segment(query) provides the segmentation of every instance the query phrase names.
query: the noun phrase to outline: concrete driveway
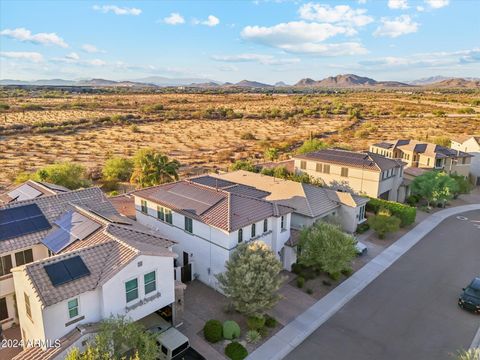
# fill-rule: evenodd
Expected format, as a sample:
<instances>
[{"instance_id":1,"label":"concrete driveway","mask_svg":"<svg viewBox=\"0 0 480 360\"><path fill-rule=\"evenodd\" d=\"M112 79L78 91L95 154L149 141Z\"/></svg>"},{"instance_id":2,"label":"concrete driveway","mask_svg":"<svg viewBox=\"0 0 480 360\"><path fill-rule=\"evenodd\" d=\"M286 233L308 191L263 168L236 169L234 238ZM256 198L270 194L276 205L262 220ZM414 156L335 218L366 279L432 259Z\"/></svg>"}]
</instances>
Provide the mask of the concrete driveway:
<instances>
[{"instance_id":1,"label":"concrete driveway","mask_svg":"<svg viewBox=\"0 0 480 360\"><path fill-rule=\"evenodd\" d=\"M307 359L338 360L345 359L368 360L401 360L414 359L431 360L451 359L457 349L469 347L480 324L480 317L466 312L458 308L456 302L461 289L475 276L480 276L480 214L480 210L462 213L460 218L453 216L444 221L348 303L293 351L288 355L286 359Z\"/></svg>"}]
</instances>

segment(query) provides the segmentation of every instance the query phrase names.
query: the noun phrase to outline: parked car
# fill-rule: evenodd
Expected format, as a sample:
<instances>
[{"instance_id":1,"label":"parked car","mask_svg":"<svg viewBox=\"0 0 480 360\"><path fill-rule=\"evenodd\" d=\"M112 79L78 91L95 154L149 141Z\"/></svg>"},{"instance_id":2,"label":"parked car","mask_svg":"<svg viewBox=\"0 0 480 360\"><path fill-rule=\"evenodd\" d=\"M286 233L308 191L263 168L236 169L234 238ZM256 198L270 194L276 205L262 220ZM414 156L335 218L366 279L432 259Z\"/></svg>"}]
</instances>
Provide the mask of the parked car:
<instances>
[{"instance_id":1,"label":"parked car","mask_svg":"<svg viewBox=\"0 0 480 360\"><path fill-rule=\"evenodd\" d=\"M367 246L364 243L357 241L355 245L357 253L357 255L361 256L362 255L366 254L368 250Z\"/></svg>"},{"instance_id":2,"label":"parked car","mask_svg":"<svg viewBox=\"0 0 480 360\"><path fill-rule=\"evenodd\" d=\"M464 309L475 313L480 315L480 278L476 276L467 287L462 289L463 291L459 298L458 303L459 306Z\"/></svg>"}]
</instances>

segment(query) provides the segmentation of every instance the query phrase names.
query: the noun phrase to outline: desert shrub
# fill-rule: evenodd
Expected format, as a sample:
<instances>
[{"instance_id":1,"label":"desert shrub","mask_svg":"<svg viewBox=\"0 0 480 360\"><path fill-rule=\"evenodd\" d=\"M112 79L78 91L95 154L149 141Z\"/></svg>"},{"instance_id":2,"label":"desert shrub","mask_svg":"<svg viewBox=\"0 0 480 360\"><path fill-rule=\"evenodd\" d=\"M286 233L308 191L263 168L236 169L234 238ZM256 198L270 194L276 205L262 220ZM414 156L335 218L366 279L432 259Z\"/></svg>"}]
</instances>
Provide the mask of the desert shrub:
<instances>
[{"instance_id":1,"label":"desert shrub","mask_svg":"<svg viewBox=\"0 0 480 360\"><path fill-rule=\"evenodd\" d=\"M357 226L356 233L360 234L364 233L369 230L370 226L369 226L368 222L363 222L363 223Z\"/></svg>"},{"instance_id":2,"label":"desert shrub","mask_svg":"<svg viewBox=\"0 0 480 360\"><path fill-rule=\"evenodd\" d=\"M258 170L256 166L249 160L236 160L230 167L231 171L240 170L244 170L252 172L258 172Z\"/></svg>"},{"instance_id":3,"label":"desert shrub","mask_svg":"<svg viewBox=\"0 0 480 360\"><path fill-rule=\"evenodd\" d=\"M298 289L299 288L303 288L304 284L305 284L305 280L304 278L299 276L296 281Z\"/></svg>"},{"instance_id":4,"label":"desert shrub","mask_svg":"<svg viewBox=\"0 0 480 360\"><path fill-rule=\"evenodd\" d=\"M223 337L226 339L230 340L235 339L240 337L240 327L235 321L231 320L228 320L223 323Z\"/></svg>"},{"instance_id":5,"label":"desert shrub","mask_svg":"<svg viewBox=\"0 0 480 360\"><path fill-rule=\"evenodd\" d=\"M303 154L326 148L328 147L327 144L322 141L318 139L311 139L303 142L303 143L297 150L297 154Z\"/></svg>"},{"instance_id":6,"label":"desert shrub","mask_svg":"<svg viewBox=\"0 0 480 360\"><path fill-rule=\"evenodd\" d=\"M221 340L222 340L223 332L223 327L221 322L217 320L210 320L206 322L206 323L203 330L205 339L210 342L215 343Z\"/></svg>"},{"instance_id":7,"label":"desert shrub","mask_svg":"<svg viewBox=\"0 0 480 360\"><path fill-rule=\"evenodd\" d=\"M256 140L256 139L255 135L250 132L246 132L246 133L241 134L240 139L245 140Z\"/></svg>"},{"instance_id":8,"label":"desert shrub","mask_svg":"<svg viewBox=\"0 0 480 360\"><path fill-rule=\"evenodd\" d=\"M440 136L433 138L433 143L441 146L450 147L451 142L449 137L445 136Z\"/></svg>"},{"instance_id":9,"label":"desert shrub","mask_svg":"<svg viewBox=\"0 0 480 360\"><path fill-rule=\"evenodd\" d=\"M395 232L399 230L401 220L394 216L390 216L386 214L380 214L369 217L368 221L370 225L375 231L380 239L384 239L387 233Z\"/></svg>"},{"instance_id":10,"label":"desert shrub","mask_svg":"<svg viewBox=\"0 0 480 360\"><path fill-rule=\"evenodd\" d=\"M248 352L244 346L237 342L233 342L229 344L228 344L225 349L225 355L229 358L233 360L242 360L248 356Z\"/></svg>"},{"instance_id":11,"label":"desert shrub","mask_svg":"<svg viewBox=\"0 0 480 360\"><path fill-rule=\"evenodd\" d=\"M115 181L128 181L132 175L133 169L133 162L131 159L120 157L115 157L108 159L102 169L102 174L104 179L110 181L114 180Z\"/></svg>"},{"instance_id":12,"label":"desert shrub","mask_svg":"<svg viewBox=\"0 0 480 360\"><path fill-rule=\"evenodd\" d=\"M470 107L465 107L467 108L462 108L458 110L458 113L461 114L475 114L475 110L474 109Z\"/></svg>"},{"instance_id":13,"label":"desert shrub","mask_svg":"<svg viewBox=\"0 0 480 360\"><path fill-rule=\"evenodd\" d=\"M265 326L270 327L268 328L273 328L277 325L277 321L274 317L267 315L265 315Z\"/></svg>"},{"instance_id":14,"label":"desert shrub","mask_svg":"<svg viewBox=\"0 0 480 360\"><path fill-rule=\"evenodd\" d=\"M265 325L265 321L266 321L265 317L251 316L247 318L247 327L252 330L258 330L264 327Z\"/></svg>"},{"instance_id":15,"label":"desert shrub","mask_svg":"<svg viewBox=\"0 0 480 360\"><path fill-rule=\"evenodd\" d=\"M21 107L22 110L27 111L38 111L43 110L45 109L41 106L37 104L23 104Z\"/></svg>"},{"instance_id":16,"label":"desert shrub","mask_svg":"<svg viewBox=\"0 0 480 360\"><path fill-rule=\"evenodd\" d=\"M0 110L5 111L5 110L9 110L10 108L10 106L9 105L4 103L0 103Z\"/></svg>"},{"instance_id":17,"label":"desert shrub","mask_svg":"<svg viewBox=\"0 0 480 360\"><path fill-rule=\"evenodd\" d=\"M370 131L367 129L359 129L361 130L357 130L354 135L356 139L357 138L366 139L370 135Z\"/></svg>"},{"instance_id":18,"label":"desert shrub","mask_svg":"<svg viewBox=\"0 0 480 360\"><path fill-rule=\"evenodd\" d=\"M246 335L246 339L248 343L254 343L252 344L259 342L261 339L262 338L260 334L257 330L249 330Z\"/></svg>"},{"instance_id":19,"label":"desert shrub","mask_svg":"<svg viewBox=\"0 0 480 360\"><path fill-rule=\"evenodd\" d=\"M439 117L443 117L446 116L446 112L442 110L436 110L432 111L432 114Z\"/></svg>"},{"instance_id":20,"label":"desert shrub","mask_svg":"<svg viewBox=\"0 0 480 360\"><path fill-rule=\"evenodd\" d=\"M370 199L366 206L366 210L376 213L382 208L389 210L392 215L400 219L400 226L406 226L411 224L415 222L416 214L416 209L411 206L395 202L381 199L374 198L370 198Z\"/></svg>"},{"instance_id":21,"label":"desert shrub","mask_svg":"<svg viewBox=\"0 0 480 360\"><path fill-rule=\"evenodd\" d=\"M273 161L277 160L279 156L279 152L278 148L273 148L273 147L265 150L264 155L265 159L269 161Z\"/></svg>"},{"instance_id":22,"label":"desert shrub","mask_svg":"<svg viewBox=\"0 0 480 360\"><path fill-rule=\"evenodd\" d=\"M101 187L104 192L111 192L117 190L119 185L117 181L115 180L104 180Z\"/></svg>"}]
</instances>

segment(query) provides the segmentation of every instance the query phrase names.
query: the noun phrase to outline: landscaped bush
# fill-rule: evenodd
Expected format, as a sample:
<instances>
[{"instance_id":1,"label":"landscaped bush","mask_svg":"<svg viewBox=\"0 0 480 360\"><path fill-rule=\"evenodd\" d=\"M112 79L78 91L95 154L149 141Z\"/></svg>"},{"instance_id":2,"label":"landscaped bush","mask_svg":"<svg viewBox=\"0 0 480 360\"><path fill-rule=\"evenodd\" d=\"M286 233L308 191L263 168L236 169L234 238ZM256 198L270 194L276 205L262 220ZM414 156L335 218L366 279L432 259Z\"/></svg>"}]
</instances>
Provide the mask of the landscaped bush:
<instances>
[{"instance_id":1,"label":"landscaped bush","mask_svg":"<svg viewBox=\"0 0 480 360\"><path fill-rule=\"evenodd\" d=\"M364 233L369 230L370 227L368 223L366 222L363 223L357 226L356 233L360 234Z\"/></svg>"},{"instance_id":2,"label":"landscaped bush","mask_svg":"<svg viewBox=\"0 0 480 360\"><path fill-rule=\"evenodd\" d=\"M299 288L303 288L303 287L305 283L305 279L303 277L299 276L297 279L297 287Z\"/></svg>"},{"instance_id":3,"label":"landscaped bush","mask_svg":"<svg viewBox=\"0 0 480 360\"><path fill-rule=\"evenodd\" d=\"M414 206L419 202L420 198L418 195L411 195L406 199L406 203L411 206Z\"/></svg>"},{"instance_id":4,"label":"landscaped bush","mask_svg":"<svg viewBox=\"0 0 480 360\"><path fill-rule=\"evenodd\" d=\"M250 316L247 320L247 325L250 330L258 330L262 329L265 325L265 321L266 321L265 317Z\"/></svg>"},{"instance_id":5,"label":"landscaped bush","mask_svg":"<svg viewBox=\"0 0 480 360\"><path fill-rule=\"evenodd\" d=\"M225 355L229 358L233 360L242 360L248 356L248 352L244 346L237 342L233 342L229 344L228 344L225 349Z\"/></svg>"},{"instance_id":6,"label":"landscaped bush","mask_svg":"<svg viewBox=\"0 0 480 360\"><path fill-rule=\"evenodd\" d=\"M225 339L232 340L240 337L240 327L235 321L231 320L228 320L223 323L223 336Z\"/></svg>"},{"instance_id":7,"label":"landscaped bush","mask_svg":"<svg viewBox=\"0 0 480 360\"><path fill-rule=\"evenodd\" d=\"M272 328L276 327L277 323L277 320L271 316L267 315L265 317L265 326Z\"/></svg>"},{"instance_id":8,"label":"landscaped bush","mask_svg":"<svg viewBox=\"0 0 480 360\"><path fill-rule=\"evenodd\" d=\"M368 221L370 225L374 230L377 234L380 239L384 239L387 233L390 233L398 231L400 226L400 219L395 216L392 216L385 212L385 210L381 210L383 211L377 215L369 217Z\"/></svg>"},{"instance_id":9,"label":"landscaped bush","mask_svg":"<svg viewBox=\"0 0 480 360\"><path fill-rule=\"evenodd\" d=\"M416 208L411 206L391 201L384 200L375 198L370 198L370 199L366 206L367 211L371 211L377 213L382 208L387 210L394 216L401 220L400 226L406 226L411 224L415 222L416 214Z\"/></svg>"},{"instance_id":10,"label":"landscaped bush","mask_svg":"<svg viewBox=\"0 0 480 360\"><path fill-rule=\"evenodd\" d=\"M212 343L215 343L221 340L222 340L223 334L223 327L221 322L217 320L210 320L206 322L206 323L203 330L204 332L204 336L206 340Z\"/></svg>"},{"instance_id":11,"label":"landscaped bush","mask_svg":"<svg viewBox=\"0 0 480 360\"><path fill-rule=\"evenodd\" d=\"M260 341L262 337L261 337L260 333L256 330L249 330L246 335L246 339L248 343L256 343Z\"/></svg>"},{"instance_id":12,"label":"landscaped bush","mask_svg":"<svg viewBox=\"0 0 480 360\"><path fill-rule=\"evenodd\" d=\"M347 277L351 276L353 273L353 269L351 268L347 268L349 269L345 269L341 271L342 274Z\"/></svg>"},{"instance_id":13,"label":"landscaped bush","mask_svg":"<svg viewBox=\"0 0 480 360\"><path fill-rule=\"evenodd\" d=\"M337 273L337 272L335 273L329 273L328 276L334 281L338 281L340 279L341 275L341 273Z\"/></svg>"}]
</instances>

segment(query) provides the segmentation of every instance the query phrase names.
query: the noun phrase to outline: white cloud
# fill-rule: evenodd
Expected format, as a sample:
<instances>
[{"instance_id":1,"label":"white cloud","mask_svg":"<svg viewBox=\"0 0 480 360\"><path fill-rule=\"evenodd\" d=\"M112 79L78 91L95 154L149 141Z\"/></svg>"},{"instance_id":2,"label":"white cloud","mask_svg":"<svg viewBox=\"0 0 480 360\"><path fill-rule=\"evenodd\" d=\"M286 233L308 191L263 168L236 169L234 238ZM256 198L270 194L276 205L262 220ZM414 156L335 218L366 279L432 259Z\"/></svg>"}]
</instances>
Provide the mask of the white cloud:
<instances>
[{"instance_id":1,"label":"white cloud","mask_svg":"<svg viewBox=\"0 0 480 360\"><path fill-rule=\"evenodd\" d=\"M25 42L29 42L37 44L48 45L56 45L65 48L69 47L67 43L55 33L42 33L32 34L30 30L23 28L17 28L15 29L6 29L1 31L0 35L15 39L21 41Z\"/></svg>"},{"instance_id":2,"label":"white cloud","mask_svg":"<svg viewBox=\"0 0 480 360\"><path fill-rule=\"evenodd\" d=\"M374 31L374 36L386 36L394 38L403 35L411 33L415 33L418 29L419 23L413 22L409 15L402 15L393 19L387 18L382 18L381 21L382 24Z\"/></svg>"},{"instance_id":3,"label":"white cloud","mask_svg":"<svg viewBox=\"0 0 480 360\"><path fill-rule=\"evenodd\" d=\"M80 58L80 57L77 53L73 52L70 53L65 56L68 59L75 60L79 60Z\"/></svg>"},{"instance_id":4,"label":"white cloud","mask_svg":"<svg viewBox=\"0 0 480 360\"><path fill-rule=\"evenodd\" d=\"M178 13L171 13L169 16L164 18L163 20L166 24L173 25L183 24L185 23L185 19Z\"/></svg>"},{"instance_id":5,"label":"white cloud","mask_svg":"<svg viewBox=\"0 0 480 360\"><path fill-rule=\"evenodd\" d=\"M388 0L388 7L391 9L407 9L409 8L408 1L409 0Z\"/></svg>"},{"instance_id":6,"label":"white cloud","mask_svg":"<svg viewBox=\"0 0 480 360\"><path fill-rule=\"evenodd\" d=\"M106 65L106 62L100 59L92 59L94 60L90 60L86 61L87 64L95 66L101 66Z\"/></svg>"},{"instance_id":7,"label":"white cloud","mask_svg":"<svg viewBox=\"0 0 480 360\"><path fill-rule=\"evenodd\" d=\"M91 44L83 44L81 47L83 51L87 52L88 53L105 53L105 51L99 49L95 46Z\"/></svg>"},{"instance_id":8,"label":"white cloud","mask_svg":"<svg viewBox=\"0 0 480 360\"><path fill-rule=\"evenodd\" d=\"M431 8L436 9L444 7L449 5L449 0L425 0L425 4L426 2Z\"/></svg>"},{"instance_id":9,"label":"white cloud","mask_svg":"<svg viewBox=\"0 0 480 360\"><path fill-rule=\"evenodd\" d=\"M357 2L360 4L366 4L367 2L367 0L358 0Z\"/></svg>"},{"instance_id":10,"label":"white cloud","mask_svg":"<svg viewBox=\"0 0 480 360\"><path fill-rule=\"evenodd\" d=\"M417 6L416 9L418 12L422 12L426 9L422 6Z\"/></svg>"},{"instance_id":11,"label":"white cloud","mask_svg":"<svg viewBox=\"0 0 480 360\"><path fill-rule=\"evenodd\" d=\"M314 3L308 3L303 5L299 9L300 18L305 20L343 24L356 27L364 26L372 22L373 18L370 16L366 15L367 9L354 9L347 5L339 5L332 7L329 5L325 5Z\"/></svg>"},{"instance_id":12,"label":"white cloud","mask_svg":"<svg viewBox=\"0 0 480 360\"><path fill-rule=\"evenodd\" d=\"M346 56L367 54L368 50L364 48L362 44L357 42L345 42L341 43L313 43L293 44L285 45L283 48L285 51L293 53L306 54L329 57L330 56Z\"/></svg>"},{"instance_id":13,"label":"white cloud","mask_svg":"<svg viewBox=\"0 0 480 360\"><path fill-rule=\"evenodd\" d=\"M43 61L43 57L40 53L36 52L0 52L0 57L8 58L13 59L20 59L38 63Z\"/></svg>"},{"instance_id":14,"label":"white cloud","mask_svg":"<svg viewBox=\"0 0 480 360\"><path fill-rule=\"evenodd\" d=\"M141 14L143 10L136 8L120 7L113 5L104 5L100 6L98 5L94 5L93 8L95 11L99 11L105 13L111 12L115 14L116 15L130 15L137 16Z\"/></svg>"},{"instance_id":15,"label":"white cloud","mask_svg":"<svg viewBox=\"0 0 480 360\"><path fill-rule=\"evenodd\" d=\"M264 65L283 65L288 64L299 63L301 59L295 58L276 58L271 55L258 54L246 53L247 54L229 55L216 55L212 56L212 59L217 61L237 63L246 62L257 62Z\"/></svg>"},{"instance_id":16,"label":"white cloud","mask_svg":"<svg viewBox=\"0 0 480 360\"><path fill-rule=\"evenodd\" d=\"M208 20L203 21L201 24L211 27L213 27L219 24L220 22L220 21L217 17L213 15L209 15L207 19Z\"/></svg>"}]
</instances>

